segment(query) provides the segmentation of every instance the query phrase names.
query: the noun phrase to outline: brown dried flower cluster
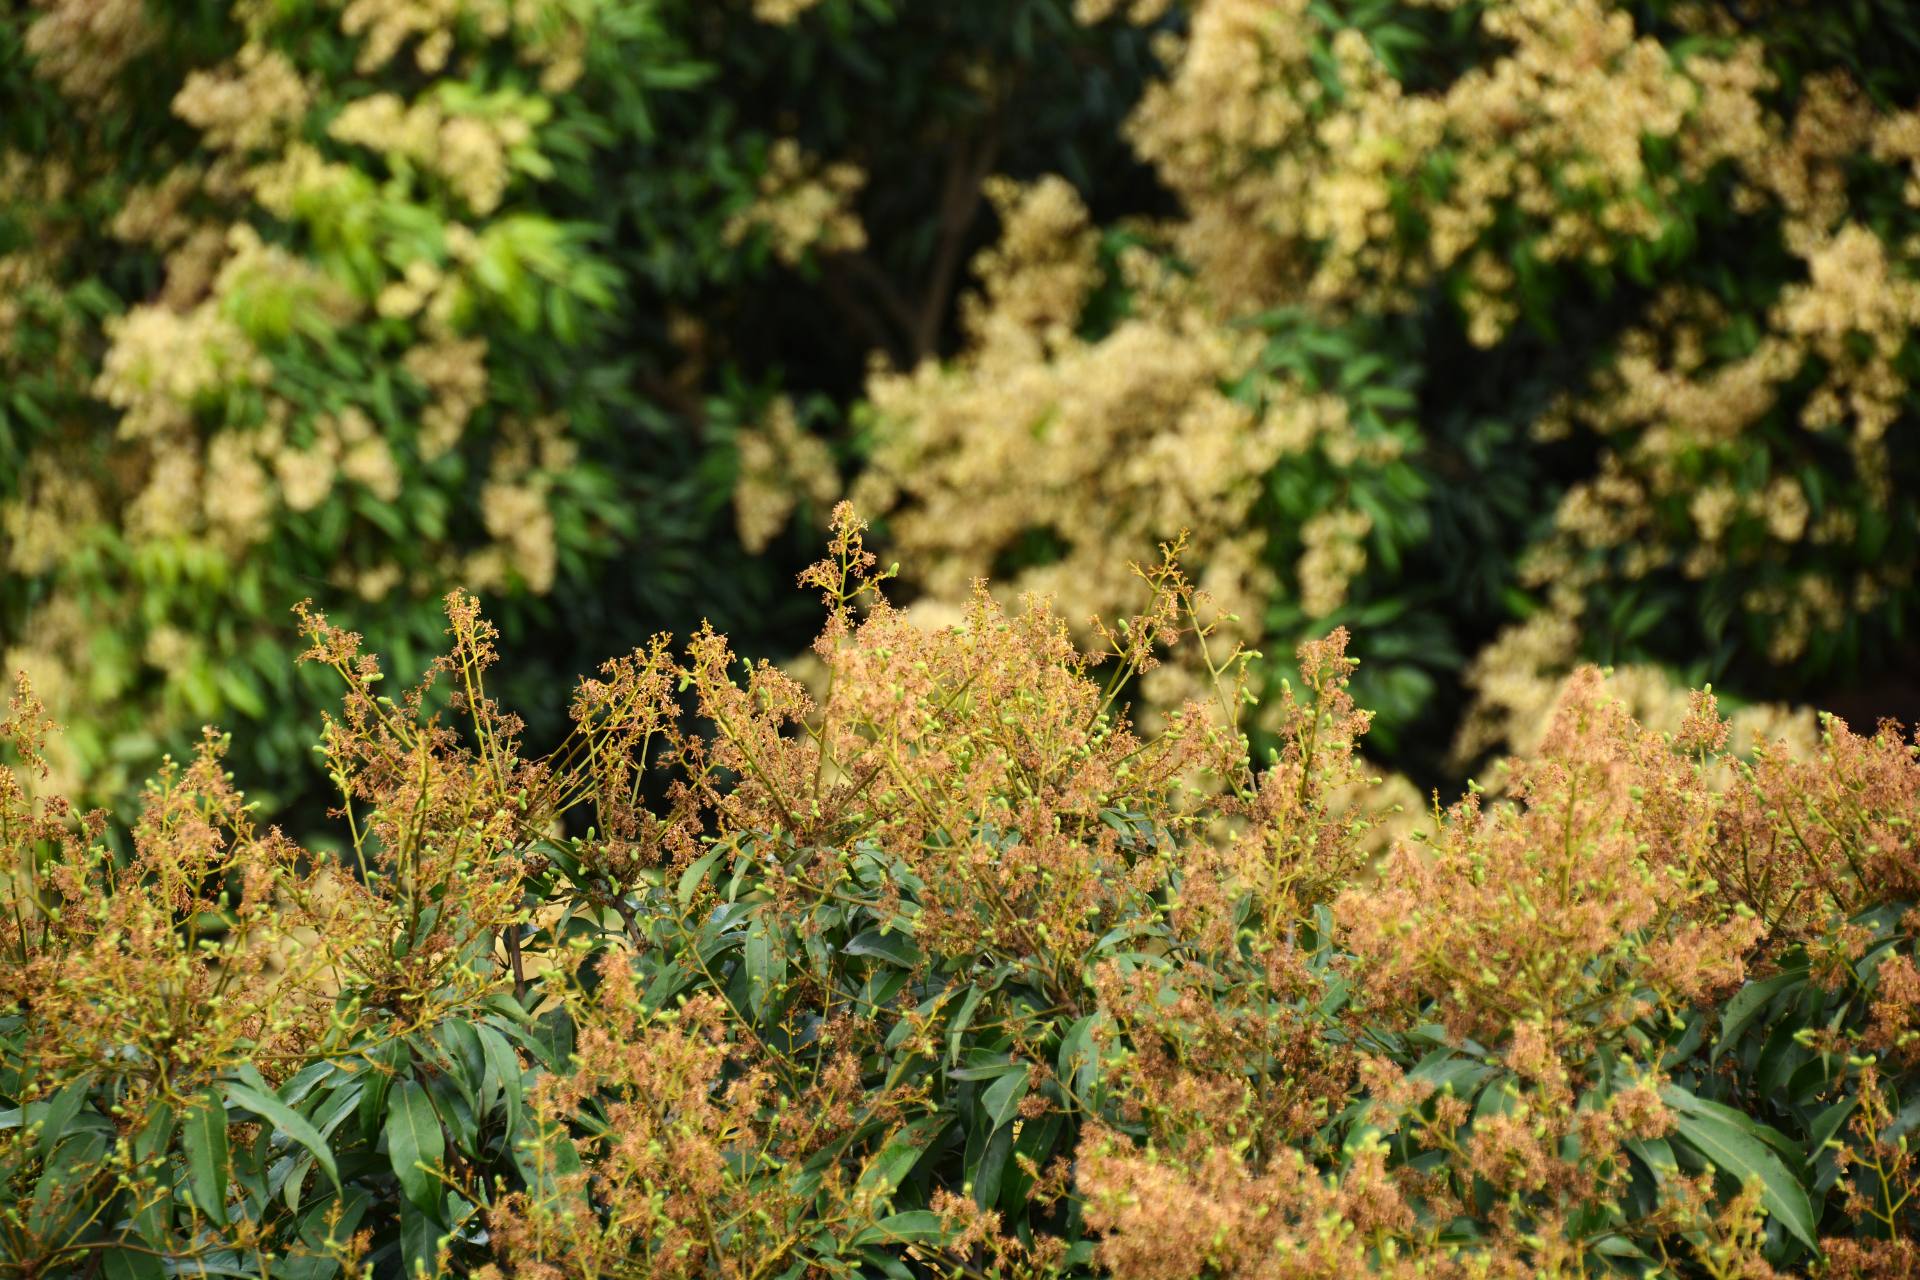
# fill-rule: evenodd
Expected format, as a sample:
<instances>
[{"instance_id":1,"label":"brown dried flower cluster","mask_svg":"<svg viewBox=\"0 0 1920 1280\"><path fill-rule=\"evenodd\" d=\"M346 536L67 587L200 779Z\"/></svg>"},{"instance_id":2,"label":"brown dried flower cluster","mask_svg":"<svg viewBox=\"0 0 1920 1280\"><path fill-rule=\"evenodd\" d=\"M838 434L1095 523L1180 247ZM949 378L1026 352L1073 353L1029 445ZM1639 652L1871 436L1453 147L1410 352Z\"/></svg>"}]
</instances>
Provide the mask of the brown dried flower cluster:
<instances>
[{"instance_id":1,"label":"brown dried flower cluster","mask_svg":"<svg viewBox=\"0 0 1920 1280\"><path fill-rule=\"evenodd\" d=\"M842 503L827 556L802 576L826 604L817 694L702 628L679 653L660 636L579 684L565 743L536 759L486 687L497 637L469 595L447 598L449 652L397 699L356 637L302 606L308 660L333 670L346 693L320 744L346 838L332 859L255 828L211 738L190 766L164 768L120 860L100 814L82 821L0 772L1 946L20 975L0 1004L0 1087L32 1122L0 1131L0 1174L35 1214L0 1216L0 1245L45 1275L100 1246L261 1273L403 1253L416 1273L541 1280L721 1276L744 1280L914 1266L939 1277L1514 1277L1576 1274L1623 1255L1683 1276L1772 1277L1824 1250L1829 1274L1898 1277L1920 1181L1897 1118L1919 1062L1920 748L1889 725L1866 739L1829 720L1816 757L1764 745L1742 762L1710 693L1694 695L1671 732L1641 727L1590 667L1571 680L1534 755L1508 766L1501 799L1473 793L1375 865L1351 789L1365 777L1344 632L1307 645L1274 718L1282 746L1264 770L1247 758L1251 653L1237 645L1168 549L1134 571L1144 610L1093 626L1090 649L1039 599L1013 611L979 587L957 625L929 629L888 604L861 522ZM1122 712L1123 691L1176 646L1196 647L1211 690L1146 733ZM1805 1184L1780 1162L1797 1149L1756 1065L1816 1099ZM24 768L40 769L49 726L23 687L0 733ZM1833 999L1832 1017L1765 1024L1766 1054L1744 1031L1786 992L1785 1008ZM324 1174L368 1203L299 1213ZM93 1204L117 1207L96 1236L71 1222Z\"/></svg>"}]
</instances>

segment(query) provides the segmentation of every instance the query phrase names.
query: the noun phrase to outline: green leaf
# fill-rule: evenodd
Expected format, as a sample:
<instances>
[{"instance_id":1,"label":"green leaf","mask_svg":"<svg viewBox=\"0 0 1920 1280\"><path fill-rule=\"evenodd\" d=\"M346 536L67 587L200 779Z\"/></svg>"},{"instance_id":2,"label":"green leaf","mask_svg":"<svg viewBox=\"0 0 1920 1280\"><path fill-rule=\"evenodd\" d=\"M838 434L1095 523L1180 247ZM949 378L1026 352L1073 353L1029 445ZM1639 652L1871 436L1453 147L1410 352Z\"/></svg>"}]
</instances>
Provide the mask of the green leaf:
<instances>
[{"instance_id":1,"label":"green leaf","mask_svg":"<svg viewBox=\"0 0 1920 1280\"><path fill-rule=\"evenodd\" d=\"M171 1107L163 1104L151 1109L145 1124L133 1139L133 1152L136 1163L141 1166L152 1166L166 1161L169 1147L176 1130L176 1118ZM157 1248L163 1247L170 1233L173 1205L171 1199L154 1197L139 1204L132 1213L131 1227L147 1244Z\"/></svg>"},{"instance_id":2,"label":"green leaf","mask_svg":"<svg viewBox=\"0 0 1920 1280\"><path fill-rule=\"evenodd\" d=\"M1920 1093L1916 1093L1906 1103L1879 1136L1883 1142L1897 1142L1905 1135L1920 1127Z\"/></svg>"},{"instance_id":3,"label":"green leaf","mask_svg":"<svg viewBox=\"0 0 1920 1280\"><path fill-rule=\"evenodd\" d=\"M1707 1117L1731 1126L1772 1148L1786 1160L1798 1160L1804 1155L1799 1145L1776 1129L1752 1118L1745 1113L1720 1103L1700 1098L1676 1084L1662 1088L1663 1099L1681 1113Z\"/></svg>"},{"instance_id":4,"label":"green leaf","mask_svg":"<svg viewBox=\"0 0 1920 1280\"><path fill-rule=\"evenodd\" d=\"M716 861L726 850L728 846L722 845L716 847L687 867L680 877L676 890L676 900L682 909L687 908Z\"/></svg>"},{"instance_id":5,"label":"green leaf","mask_svg":"<svg viewBox=\"0 0 1920 1280\"><path fill-rule=\"evenodd\" d=\"M976 983L970 987L959 1008L949 1023L947 1031L947 1065L951 1067L957 1063L960 1055L962 1038L985 994L983 988Z\"/></svg>"},{"instance_id":6,"label":"green leaf","mask_svg":"<svg viewBox=\"0 0 1920 1280\"><path fill-rule=\"evenodd\" d=\"M883 1185L889 1192L899 1189L936 1140L953 1122L954 1116L942 1114L920 1118L910 1123L897 1132L861 1174L858 1184L863 1188Z\"/></svg>"},{"instance_id":7,"label":"green leaf","mask_svg":"<svg viewBox=\"0 0 1920 1280\"><path fill-rule=\"evenodd\" d=\"M389 1101L385 1130L390 1163L410 1202L425 1210L432 1210L438 1205L441 1183L435 1172L445 1155L445 1139L426 1090L416 1081L409 1079L398 1082Z\"/></svg>"},{"instance_id":8,"label":"green leaf","mask_svg":"<svg viewBox=\"0 0 1920 1280\"><path fill-rule=\"evenodd\" d=\"M181 1130L181 1141L187 1157L190 1186L196 1206L218 1226L227 1223L226 1202L230 1161L225 1110L217 1095L210 1091L185 1116Z\"/></svg>"},{"instance_id":9,"label":"green leaf","mask_svg":"<svg viewBox=\"0 0 1920 1280\"><path fill-rule=\"evenodd\" d=\"M756 1021L764 1018L774 997L785 982L787 966L785 949L766 910L755 915L747 930L743 953L749 1011Z\"/></svg>"},{"instance_id":10,"label":"green leaf","mask_svg":"<svg viewBox=\"0 0 1920 1280\"><path fill-rule=\"evenodd\" d=\"M512 1047L501 1033L484 1022L476 1026L485 1062L482 1093L491 1100L493 1090L497 1088L503 1097L507 1114L507 1129L510 1136L518 1129L523 1091L523 1074L520 1062Z\"/></svg>"},{"instance_id":11,"label":"green leaf","mask_svg":"<svg viewBox=\"0 0 1920 1280\"><path fill-rule=\"evenodd\" d=\"M1093 1035L1097 1022L1103 1015L1097 1012L1077 1019L1062 1037L1057 1056L1057 1077L1077 1106L1087 1102L1099 1079L1101 1063L1098 1049Z\"/></svg>"},{"instance_id":12,"label":"green leaf","mask_svg":"<svg viewBox=\"0 0 1920 1280\"><path fill-rule=\"evenodd\" d=\"M990 1131L977 1125L969 1135L963 1166L966 1183L970 1185L974 1201L983 1208L991 1207L998 1199L1004 1175L1011 1154L1013 1129L1011 1125L994 1128Z\"/></svg>"},{"instance_id":13,"label":"green leaf","mask_svg":"<svg viewBox=\"0 0 1920 1280\"><path fill-rule=\"evenodd\" d=\"M341 1187L337 1164L326 1140L311 1122L276 1097L244 1084L229 1082L225 1087L226 1097L231 1104L271 1122L275 1128L306 1149L325 1172L337 1191Z\"/></svg>"},{"instance_id":14,"label":"green leaf","mask_svg":"<svg viewBox=\"0 0 1920 1280\"><path fill-rule=\"evenodd\" d=\"M164 1153L173 1136L175 1125L175 1119L172 1109L164 1103L149 1109L146 1122L134 1138L133 1153L136 1160L143 1163L157 1159Z\"/></svg>"},{"instance_id":15,"label":"green leaf","mask_svg":"<svg viewBox=\"0 0 1920 1280\"><path fill-rule=\"evenodd\" d=\"M911 967L921 962L922 954L911 938L896 930L884 933L877 929L870 929L849 940L843 948L844 954L852 956L866 956L884 959L903 967Z\"/></svg>"},{"instance_id":16,"label":"green leaf","mask_svg":"<svg viewBox=\"0 0 1920 1280\"><path fill-rule=\"evenodd\" d=\"M869 1246L860 1248L860 1257L866 1264L888 1280L916 1280L912 1271L908 1269L900 1259L879 1249Z\"/></svg>"},{"instance_id":17,"label":"green leaf","mask_svg":"<svg viewBox=\"0 0 1920 1280\"><path fill-rule=\"evenodd\" d=\"M30 1122L36 1122L41 1126L37 1138L37 1149L40 1159L46 1160L81 1110L92 1082L92 1074L85 1074L71 1081L57 1093L38 1115L39 1105L26 1107Z\"/></svg>"},{"instance_id":18,"label":"green leaf","mask_svg":"<svg viewBox=\"0 0 1920 1280\"><path fill-rule=\"evenodd\" d=\"M1807 1154L1809 1160L1817 1159L1858 1104L1858 1098L1847 1098L1836 1102L1822 1111L1809 1126L1809 1149Z\"/></svg>"},{"instance_id":19,"label":"green leaf","mask_svg":"<svg viewBox=\"0 0 1920 1280\"><path fill-rule=\"evenodd\" d=\"M996 1129L1008 1123L1018 1111L1018 1107L1029 1091L1029 1071L1024 1065L1000 1077L985 1090L981 1102L981 1108L991 1127Z\"/></svg>"},{"instance_id":20,"label":"green leaf","mask_svg":"<svg viewBox=\"0 0 1920 1280\"><path fill-rule=\"evenodd\" d=\"M395 1039L368 1051L361 1072L366 1081L357 1110L360 1130L363 1137L371 1141L379 1128L397 1072L406 1059L407 1049L402 1041Z\"/></svg>"},{"instance_id":21,"label":"green leaf","mask_svg":"<svg viewBox=\"0 0 1920 1280\"><path fill-rule=\"evenodd\" d=\"M85 1222L102 1210L97 1193L112 1190L100 1186L108 1144L107 1135L96 1130L78 1130L60 1141L44 1164L35 1188L26 1222L29 1233L48 1239L82 1228Z\"/></svg>"},{"instance_id":22,"label":"green leaf","mask_svg":"<svg viewBox=\"0 0 1920 1280\"><path fill-rule=\"evenodd\" d=\"M583 1166L573 1141L565 1132L555 1130L540 1133L516 1143L513 1148L514 1163L531 1193L540 1199L550 1199L558 1193L558 1179L580 1171Z\"/></svg>"},{"instance_id":23,"label":"green leaf","mask_svg":"<svg viewBox=\"0 0 1920 1280\"><path fill-rule=\"evenodd\" d=\"M1661 1092L1676 1109L1676 1135L1717 1168L1744 1184L1757 1178L1762 1187L1762 1204L1768 1214L1810 1249L1817 1249L1817 1219L1805 1189L1784 1164L1750 1128L1758 1128L1749 1121L1747 1126L1736 1125L1722 1116L1680 1105L1672 1096L1686 1093L1671 1085Z\"/></svg>"},{"instance_id":24,"label":"green leaf","mask_svg":"<svg viewBox=\"0 0 1920 1280\"><path fill-rule=\"evenodd\" d=\"M857 1233L850 1243L855 1246L882 1244L930 1243L940 1241L944 1235L939 1215L930 1210L921 1209L896 1213L880 1219Z\"/></svg>"},{"instance_id":25,"label":"green leaf","mask_svg":"<svg viewBox=\"0 0 1920 1280\"><path fill-rule=\"evenodd\" d=\"M437 1257L440 1245L447 1233L436 1211L419 1207L408 1201L400 1206L400 1238L404 1275L424 1279L438 1274Z\"/></svg>"},{"instance_id":26,"label":"green leaf","mask_svg":"<svg viewBox=\"0 0 1920 1280\"><path fill-rule=\"evenodd\" d=\"M164 1280L166 1272L159 1257L155 1253L132 1247L115 1247L101 1251L101 1261L105 1275L111 1280Z\"/></svg>"}]
</instances>

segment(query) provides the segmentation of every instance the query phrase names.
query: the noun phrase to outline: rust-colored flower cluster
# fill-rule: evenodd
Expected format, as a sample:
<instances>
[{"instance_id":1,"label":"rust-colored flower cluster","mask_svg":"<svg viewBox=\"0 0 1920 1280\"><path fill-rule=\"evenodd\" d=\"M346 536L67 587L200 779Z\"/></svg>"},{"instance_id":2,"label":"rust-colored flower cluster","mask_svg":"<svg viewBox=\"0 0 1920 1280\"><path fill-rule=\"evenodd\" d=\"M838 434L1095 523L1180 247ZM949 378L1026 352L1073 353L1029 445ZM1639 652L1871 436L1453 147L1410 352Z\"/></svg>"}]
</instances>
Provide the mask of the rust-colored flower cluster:
<instances>
[{"instance_id":1,"label":"rust-colored flower cluster","mask_svg":"<svg viewBox=\"0 0 1920 1280\"><path fill-rule=\"evenodd\" d=\"M579 684L566 741L537 757L486 688L497 637L470 595L447 598L449 651L397 698L358 639L302 606L307 653L345 686L319 753L340 791L341 846L323 855L256 828L211 736L191 764L163 767L122 848L104 815L81 820L0 773L1 943L15 974L0 1006L0 1173L20 1209L0 1209L0 1268L64 1275L96 1250L264 1276L299 1270L598 1280L603 1277L993 1276L1476 1277L1600 1274L1736 1277L1905 1274L1920 1185L1906 1135L1920 1077L1919 752L1890 724L1864 738L1829 720L1819 755L1727 755L1730 727L1702 692L1670 732L1640 726L1592 669L1573 679L1534 753L1373 859L1344 632L1302 647L1303 682L1274 712L1282 744L1263 770L1248 758L1249 665L1169 549L1134 573L1147 605L1082 646L1043 599L1009 610L980 588L957 624L928 628L888 603L860 521L842 505L827 556L802 577L826 605L817 688L740 659L705 627L680 650L659 636ZM1195 647L1211 692L1145 732L1125 714L1128 693L1177 645ZM2 729L19 764L37 769L48 725L23 687Z\"/></svg>"}]
</instances>

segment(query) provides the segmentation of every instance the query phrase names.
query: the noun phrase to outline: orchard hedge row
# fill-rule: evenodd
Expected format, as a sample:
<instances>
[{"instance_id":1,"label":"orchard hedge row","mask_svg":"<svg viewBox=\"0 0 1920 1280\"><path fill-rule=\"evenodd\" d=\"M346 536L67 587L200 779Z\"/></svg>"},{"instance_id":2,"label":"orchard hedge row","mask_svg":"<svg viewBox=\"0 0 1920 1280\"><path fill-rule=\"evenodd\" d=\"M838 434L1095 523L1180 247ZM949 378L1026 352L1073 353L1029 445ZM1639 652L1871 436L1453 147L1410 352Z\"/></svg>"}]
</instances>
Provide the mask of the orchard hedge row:
<instances>
[{"instance_id":1,"label":"orchard hedge row","mask_svg":"<svg viewBox=\"0 0 1920 1280\"><path fill-rule=\"evenodd\" d=\"M1834 721L1811 756L1771 743L1738 758L1709 693L1669 735L1639 727L1590 667L1571 682L1535 755L1423 820L1380 861L1354 795L1368 715L1352 704L1345 632L1308 644L1274 712L1281 746L1263 768L1247 755L1257 661L1170 559L1139 570L1141 611L1078 648L1063 617L975 595L960 626L927 629L886 603L857 522L842 513L829 556L806 574L827 605L817 694L703 629L678 650L662 635L577 686L566 746L536 757L487 688L497 639L469 596L448 599L450 647L419 687L390 697L360 639L306 609L307 659L345 689L320 745L339 792L339 854L309 852L257 822L225 770L219 736L154 780L123 849L105 818L30 799L15 773L0 774L1 946L12 975L0 998L0 1268L17 1275L860 1277L1911 1276L1919 1262L1920 968L1919 752L1892 724L1865 738ZM1115 699L1167 650L1197 649L1213 687L1142 733ZM23 687L5 731L30 766L45 755L43 714Z\"/></svg>"}]
</instances>

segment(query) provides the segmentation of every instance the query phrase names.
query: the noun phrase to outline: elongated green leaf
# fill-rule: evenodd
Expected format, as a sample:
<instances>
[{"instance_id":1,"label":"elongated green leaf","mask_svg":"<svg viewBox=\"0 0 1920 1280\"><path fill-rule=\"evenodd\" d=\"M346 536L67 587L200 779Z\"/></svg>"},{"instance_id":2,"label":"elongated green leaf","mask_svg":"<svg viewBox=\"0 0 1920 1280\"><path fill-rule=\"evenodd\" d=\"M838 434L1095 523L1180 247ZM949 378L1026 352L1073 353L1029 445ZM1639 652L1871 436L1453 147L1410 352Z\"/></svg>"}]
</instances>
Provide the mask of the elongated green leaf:
<instances>
[{"instance_id":1,"label":"elongated green leaf","mask_svg":"<svg viewBox=\"0 0 1920 1280\"><path fill-rule=\"evenodd\" d=\"M1810 1248L1816 1248L1817 1219L1806 1191L1781 1160L1760 1139L1718 1116L1680 1111L1676 1115L1676 1136L1721 1170L1743 1184L1757 1178L1761 1184L1762 1206L1792 1235Z\"/></svg>"},{"instance_id":2,"label":"elongated green leaf","mask_svg":"<svg viewBox=\"0 0 1920 1280\"><path fill-rule=\"evenodd\" d=\"M447 1078L461 1093L471 1110L480 1113L479 1092L484 1076L484 1055L472 1023L463 1018L451 1018L440 1025L437 1039L451 1066Z\"/></svg>"},{"instance_id":3,"label":"elongated green leaf","mask_svg":"<svg viewBox=\"0 0 1920 1280\"><path fill-rule=\"evenodd\" d=\"M863 1172L858 1183L862 1188L883 1186L889 1191L898 1190L938 1137L953 1123L954 1117L950 1115L934 1115L913 1121L896 1133Z\"/></svg>"},{"instance_id":4,"label":"elongated green leaf","mask_svg":"<svg viewBox=\"0 0 1920 1280\"><path fill-rule=\"evenodd\" d=\"M74 1079L56 1093L49 1103L29 1105L26 1109L30 1122L36 1122L41 1126L37 1138L37 1149L41 1160L46 1159L78 1115L85 1102L93 1077L88 1074Z\"/></svg>"},{"instance_id":5,"label":"elongated green leaf","mask_svg":"<svg viewBox=\"0 0 1920 1280\"><path fill-rule=\"evenodd\" d=\"M1806 1160L1809 1165L1816 1165L1835 1154L1827 1149L1827 1144L1835 1137L1841 1126L1852 1113L1858 1104L1858 1098L1848 1098L1837 1102L1824 1109L1810 1124Z\"/></svg>"},{"instance_id":6,"label":"elongated green leaf","mask_svg":"<svg viewBox=\"0 0 1920 1280\"><path fill-rule=\"evenodd\" d=\"M1000 1077L986 1089L982 1097L981 1108L991 1127L996 1129L1008 1123L1014 1116L1029 1090L1029 1072L1024 1066Z\"/></svg>"},{"instance_id":7,"label":"elongated green leaf","mask_svg":"<svg viewBox=\"0 0 1920 1280\"><path fill-rule=\"evenodd\" d=\"M1011 1055L1005 1052L995 1053L989 1050L972 1049L967 1052L967 1064L946 1072L949 1082L995 1082L1006 1075L1025 1071L1025 1066L1010 1061Z\"/></svg>"},{"instance_id":8,"label":"elongated green leaf","mask_svg":"<svg viewBox=\"0 0 1920 1280\"><path fill-rule=\"evenodd\" d=\"M947 1064L950 1068L957 1063L960 1055L962 1038L986 992L976 983L970 987L959 1008L949 1023L947 1033Z\"/></svg>"},{"instance_id":9,"label":"elongated green leaf","mask_svg":"<svg viewBox=\"0 0 1920 1280\"><path fill-rule=\"evenodd\" d=\"M683 910L690 905L699 887L711 870L714 864L728 847L722 844L716 847L688 866L681 875L676 887L676 901Z\"/></svg>"},{"instance_id":10,"label":"elongated green leaf","mask_svg":"<svg viewBox=\"0 0 1920 1280\"><path fill-rule=\"evenodd\" d=\"M578 1151L570 1137L563 1132L555 1131L535 1135L516 1143L513 1149L514 1163L533 1195L540 1198L552 1197L557 1190L559 1178L581 1171L582 1165Z\"/></svg>"},{"instance_id":11,"label":"elongated green leaf","mask_svg":"<svg viewBox=\"0 0 1920 1280\"><path fill-rule=\"evenodd\" d=\"M1718 1120L1769 1146L1785 1160L1797 1162L1805 1155L1800 1146L1779 1131L1734 1108L1699 1097L1678 1085L1668 1085L1661 1090L1662 1098L1675 1110L1684 1114L1702 1116Z\"/></svg>"},{"instance_id":12,"label":"elongated green leaf","mask_svg":"<svg viewBox=\"0 0 1920 1280\"><path fill-rule=\"evenodd\" d=\"M1641 1160L1657 1177L1663 1179L1678 1172L1678 1165L1668 1142L1663 1139L1628 1139L1623 1144L1626 1149Z\"/></svg>"},{"instance_id":13,"label":"elongated green leaf","mask_svg":"<svg viewBox=\"0 0 1920 1280\"><path fill-rule=\"evenodd\" d=\"M316 1102L313 1119L314 1129L324 1141L330 1141L333 1133L356 1108L365 1088L358 1081L350 1080ZM285 1202L290 1211L298 1211L300 1193L307 1167L314 1162L309 1156L294 1169L283 1189Z\"/></svg>"},{"instance_id":14,"label":"elongated green leaf","mask_svg":"<svg viewBox=\"0 0 1920 1280\"><path fill-rule=\"evenodd\" d=\"M1728 1001L1722 1015L1720 1032L1712 1050L1711 1057L1716 1063L1721 1056L1744 1032L1774 998L1789 987L1806 980L1807 972L1803 967L1785 971L1768 979L1747 984Z\"/></svg>"},{"instance_id":15,"label":"elongated green leaf","mask_svg":"<svg viewBox=\"0 0 1920 1280\"><path fill-rule=\"evenodd\" d=\"M330 1077L338 1075L340 1071L339 1065L331 1059L313 1063L299 1072L281 1087L277 1095L281 1101L292 1107L298 1107L315 1088Z\"/></svg>"},{"instance_id":16,"label":"elongated green leaf","mask_svg":"<svg viewBox=\"0 0 1920 1280\"><path fill-rule=\"evenodd\" d=\"M916 1280L913 1272L898 1258L877 1247L865 1246L859 1248L859 1255L869 1268L889 1280Z\"/></svg>"},{"instance_id":17,"label":"elongated green leaf","mask_svg":"<svg viewBox=\"0 0 1920 1280\"><path fill-rule=\"evenodd\" d=\"M939 1215L927 1209L901 1212L887 1216L864 1228L853 1237L851 1243L856 1246L882 1244L929 1243L936 1242L944 1237Z\"/></svg>"},{"instance_id":18,"label":"elongated green leaf","mask_svg":"<svg viewBox=\"0 0 1920 1280\"><path fill-rule=\"evenodd\" d=\"M1011 1155L1013 1130L1011 1126L1001 1126L992 1130L990 1136L985 1126L976 1126L970 1134L964 1158L964 1172L975 1202L983 1208L990 1207L998 1200L1005 1171Z\"/></svg>"},{"instance_id":19,"label":"elongated green leaf","mask_svg":"<svg viewBox=\"0 0 1920 1280\"><path fill-rule=\"evenodd\" d=\"M775 936L768 914L763 912L755 916L747 931L743 954L749 1009L755 1020L764 1019L771 1001L786 978L786 957L780 939Z\"/></svg>"},{"instance_id":20,"label":"elongated green leaf","mask_svg":"<svg viewBox=\"0 0 1920 1280\"><path fill-rule=\"evenodd\" d=\"M26 1222L28 1231L48 1239L71 1231L99 1210L101 1165L109 1143L106 1134L86 1128L72 1133L58 1143L45 1163L37 1180Z\"/></svg>"},{"instance_id":21,"label":"elongated green leaf","mask_svg":"<svg viewBox=\"0 0 1920 1280\"><path fill-rule=\"evenodd\" d=\"M1096 1013L1083 1016L1074 1022L1063 1036L1058 1051L1057 1074L1064 1087L1080 1102L1097 1074L1099 1065L1098 1053L1093 1038L1093 1031L1100 1014Z\"/></svg>"},{"instance_id":22,"label":"elongated green leaf","mask_svg":"<svg viewBox=\"0 0 1920 1280\"><path fill-rule=\"evenodd\" d=\"M102 1269L109 1280L164 1280L166 1272L160 1258L153 1252L133 1246L109 1248L101 1253Z\"/></svg>"},{"instance_id":23,"label":"elongated green leaf","mask_svg":"<svg viewBox=\"0 0 1920 1280\"><path fill-rule=\"evenodd\" d=\"M435 1212L422 1209L410 1202L400 1205L400 1237L402 1260L405 1274L419 1278L437 1274L436 1260L440 1245L446 1235L445 1226Z\"/></svg>"},{"instance_id":24,"label":"elongated green leaf","mask_svg":"<svg viewBox=\"0 0 1920 1280\"><path fill-rule=\"evenodd\" d=\"M843 950L846 955L877 957L904 967L910 967L919 963L922 957L920 950L911 938L897 931L883 933L877 929L869 929L846 942Z\"/></svg>"},{"instance_id":25,"label":"elongated green leaf","mask_svg":"<svg viewBox=\"0 0 1920 1280\"><path fill-rule=\"evenodd\" d=\"M389 1101L385 1129L390 1163L410 1202L430 1211L438 1204L441 1183L435 1171L445 1156L445 1141L439 1121L424 1087L411 1079L396 1083Z\"/></svg>"},{"instance_id":26,"label":"elongated green leaf","mask_svg":"<svg viewBox=\"0 0 1920 1280\"><path fill-rule=\"evenodd\" d=\"M509 1140L519 1127L523 1087L523 1074L519 1059L505 1037L492 1027L483 1023L476 1026L486 1065L483 1080L483 1093L490 1101L496 1088L504 1100Z\"/></svg>"},{"instance_id":27,"label":"elongated green leaf","mask_svg":"<svg viewBox=\"0 0 1920 1280\"><path fill-rule=\"evenodd\" d=\"M385 1114L388 1097L397 1073L407 1056L407 1048L402 1041L395 1039L368 1051L360 1073L365 1082L358 1108L359 1125L362 1136L371 1141L380 1128Z\"/></svg>"},{"instance_id":28,"label":"elongated green leaf","mask_svg":"<svg viewBox=\"0 0 1920 1280\"><path fill-rule=\"evenodd\" d=\"M133 1144L133 1153L136 1160L144 1163L162 1157L175 1132L175 1117L171 1107L161 1103L149 1110L146 1123L136 1135Z\"/></svg>"},{"instance_id":29,"label":"elongated green leaf","mask_svg":"<svg viewBox=\"0 0 1920 1280\"><path fill-rule=\"evenodd\" d=\"M181 1130L181 1142L187 1157L189 1181L195 1204L204 1215L222 1226L227 1222L226 1202L230 1164L225 1109L217 1095L210 1091L184 1117Z\"/></svg>"},{"instance_id":30,"label":"elongated green leaf","mask_svg":"<svg viewBox=\"0 0 1920 1280\"><path fill-rule=\"evenodd\" d=\"M271 1122L274 1128L305 1148L324 1171L337 1190L341 1185L336 1161L327 1141L313 1124L275 1096L236 1082L229 1082L225 1087L226 1097L231 1104Z\"/></svg>"}]
</instances>

